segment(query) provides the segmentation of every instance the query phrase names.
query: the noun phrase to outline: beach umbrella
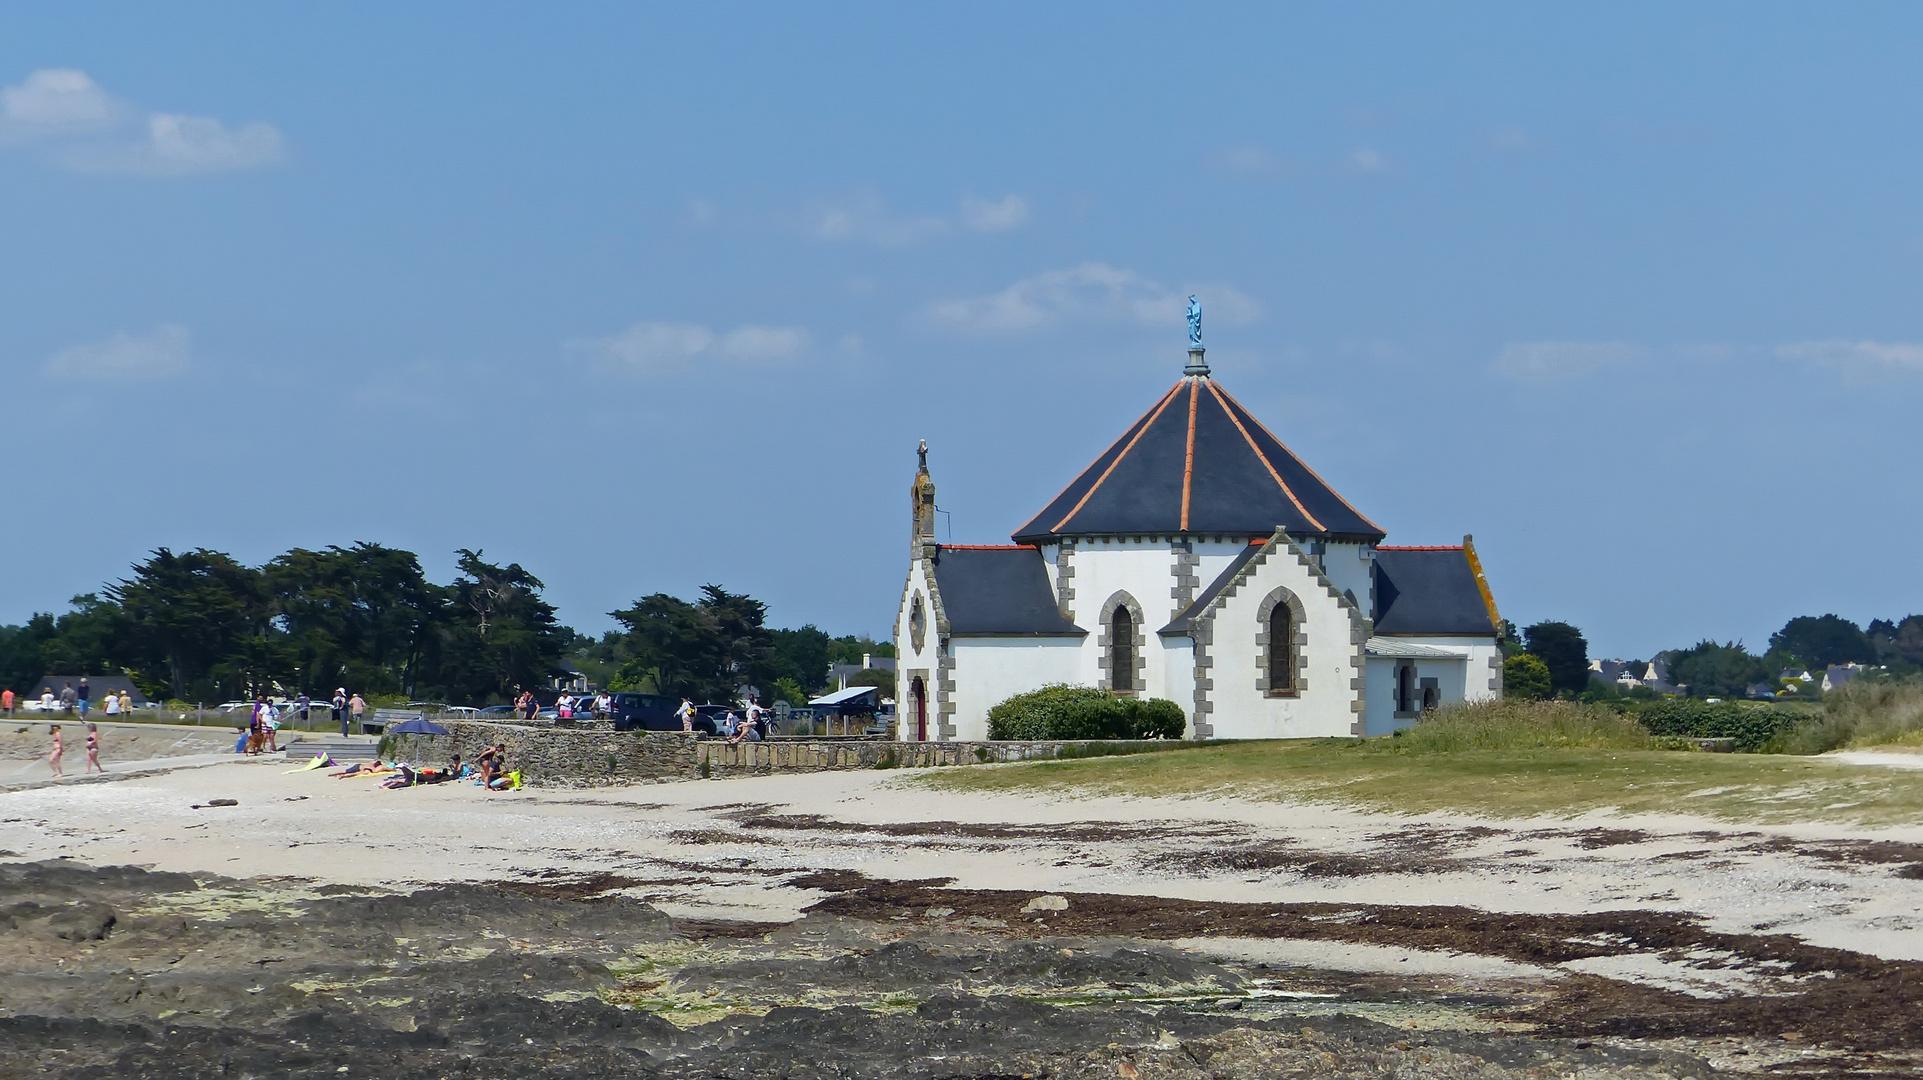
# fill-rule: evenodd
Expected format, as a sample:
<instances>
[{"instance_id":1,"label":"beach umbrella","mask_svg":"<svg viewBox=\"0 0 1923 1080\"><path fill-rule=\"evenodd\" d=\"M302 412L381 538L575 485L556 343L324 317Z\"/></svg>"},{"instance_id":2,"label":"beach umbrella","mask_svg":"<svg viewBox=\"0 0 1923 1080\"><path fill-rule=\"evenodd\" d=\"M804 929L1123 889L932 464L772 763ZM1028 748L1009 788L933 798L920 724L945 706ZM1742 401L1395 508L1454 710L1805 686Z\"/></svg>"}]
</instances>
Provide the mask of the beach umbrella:
<instances>
[{"instance_id":1,"label":"beach umbrella","mask_svg":"<svg viewBox=\"0 0 1923 1080\"><path fill-rule=\"evenodd\" d=\"M445 728L419 717L407 720L387 729L389 733L399 734L446 735L450 733Z\"/></svg>"}]
</instances>

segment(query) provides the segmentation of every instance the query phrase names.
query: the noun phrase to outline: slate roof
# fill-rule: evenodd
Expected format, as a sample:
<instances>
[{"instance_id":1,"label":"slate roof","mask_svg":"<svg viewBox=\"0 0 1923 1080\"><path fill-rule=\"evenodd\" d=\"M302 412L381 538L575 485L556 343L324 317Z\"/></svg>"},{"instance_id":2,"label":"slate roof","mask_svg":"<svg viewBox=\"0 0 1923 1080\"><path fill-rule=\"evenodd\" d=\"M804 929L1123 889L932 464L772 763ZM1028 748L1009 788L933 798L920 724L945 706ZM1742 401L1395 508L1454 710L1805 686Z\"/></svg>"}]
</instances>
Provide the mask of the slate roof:
<instances>
[{"instance_id":1,"label":"slate roof","mask_svg":"<svg viewBox=\"0 0 1923 1080\"><path fill-rule=\"evenodd\" d=\"M134 703L147 704L147 695L127 677L122 675L49 675L41 680L31 691L30 698L38 699L44 691L50 691L58 698L65 685L71 684L77 688L82 678L87 679L92 702L97 703L104 701L105 694L110 690L117 695L124 690Z\"/></svg>"},{"instance_id":2,"label":"slate roof","mask_svg":"<svg viewBox=\"0 0 1923 1080\"><path fill-rule=\"evenodd\" d=\"M1390 635L1494 635L1498 632L1465 550L1460 547L1399 548L1378 546L1375 557L1375 633Z\"/></svg>"},{"instance_id":3,"label":"slate roof","mask_svg":"<svg viewBox=\"0 0 1923 1080\"><path fill-rule=\"evenodd\" d=\"M1279 526L1295 537L1339 537L1378 542L1385 533L1346 502L1238 402L1206 376L1190 376L1178 382L1036 516L1012 535L1019 544L1080 535L1221 534L1268 537Z\"/></svg>"},{"instance_id":4,"label":"slate roof","mask_svg":"<svg viewBox=\"0 0 1923 1080\"><path fill-rule=\"evenodd\" d=\"M1402 641L1396 639L1380 637L1371 637L1365 641L1365 653L1369 656L1417 659L1446 659L1465 660L1469 653L1459 650Z\"/></svg>"},{"instance_id":5,"label":"slate roof","mask_svg":"<svg viewBox=\"0 0 1923 1080\"><path fill-rule=\"evenodd\" d=\"M991 547L939 546L933 561L933 572L951 635L1080 636L1088 633L1061 615L1047 568L1039 550L1032 546Z\"/></svg>"}]
</instances>

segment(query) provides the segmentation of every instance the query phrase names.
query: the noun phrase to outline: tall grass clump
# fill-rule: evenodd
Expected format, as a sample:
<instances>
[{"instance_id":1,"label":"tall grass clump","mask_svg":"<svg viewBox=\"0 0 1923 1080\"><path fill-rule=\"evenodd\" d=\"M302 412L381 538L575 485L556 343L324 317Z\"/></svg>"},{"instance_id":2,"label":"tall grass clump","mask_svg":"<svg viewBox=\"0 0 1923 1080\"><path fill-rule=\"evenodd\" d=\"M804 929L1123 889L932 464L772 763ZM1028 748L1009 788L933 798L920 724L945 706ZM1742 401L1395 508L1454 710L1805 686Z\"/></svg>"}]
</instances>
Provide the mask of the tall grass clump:
<instances>
[{"instance_id":1,"label":"tall grass clump","mask_svg":"<svg viewBox=\"0 0 1923 1080\"><path fill-rule=\"evenodd\" d=\"M1635 721L1605 707L1574 702L1503 699L1447 705L1430 714L1392 740L1393 748L1422 753L1527 750L1542 748L1658 749L1666 746Z\"/></svg>"},{"instance_id":2,"label":"tall grass clump","mask_svg":"<svg viewBox=\"0 0 1923 1080\"><path fill-rule=\"evenodd\" d=\"M1812 721L1777 735L1767 748L1773 751L1795 754L1814 754L1849 747L1923 743L1923 680L1857 680L1825 696L1821 715Z\"/></svg>"}]
</instances>

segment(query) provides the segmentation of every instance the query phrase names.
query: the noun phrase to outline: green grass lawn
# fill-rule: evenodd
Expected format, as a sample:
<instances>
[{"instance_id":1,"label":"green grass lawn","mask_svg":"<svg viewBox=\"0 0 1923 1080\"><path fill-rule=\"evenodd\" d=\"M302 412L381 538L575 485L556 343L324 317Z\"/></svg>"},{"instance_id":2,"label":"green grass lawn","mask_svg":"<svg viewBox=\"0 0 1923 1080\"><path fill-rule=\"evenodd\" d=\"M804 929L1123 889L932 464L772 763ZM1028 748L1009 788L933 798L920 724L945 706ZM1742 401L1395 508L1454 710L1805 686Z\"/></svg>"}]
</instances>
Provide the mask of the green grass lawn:
<instances>
[{"instance_id":1,"label":"green grass lawn","mask_svg":"<svg viewBox=\"0 0 1923 1080\"><path fill-rule=\"evenodd\" d=\"M1559 816L1610 807L1632 813L1685 813L1744 823L1833 822L1877 826L1923 822L1923 771L1852 765L1812 757L1565 746L1441 750L1399 745L1409 740L1349 740L1321 739L1215 745L1169 753L943 770L914 778L915 782L950 790L1014 791L1065 790L1099 794L1317 801L1394 812L1457 811L1502 818Z\"/></svg>"}]
</instances>

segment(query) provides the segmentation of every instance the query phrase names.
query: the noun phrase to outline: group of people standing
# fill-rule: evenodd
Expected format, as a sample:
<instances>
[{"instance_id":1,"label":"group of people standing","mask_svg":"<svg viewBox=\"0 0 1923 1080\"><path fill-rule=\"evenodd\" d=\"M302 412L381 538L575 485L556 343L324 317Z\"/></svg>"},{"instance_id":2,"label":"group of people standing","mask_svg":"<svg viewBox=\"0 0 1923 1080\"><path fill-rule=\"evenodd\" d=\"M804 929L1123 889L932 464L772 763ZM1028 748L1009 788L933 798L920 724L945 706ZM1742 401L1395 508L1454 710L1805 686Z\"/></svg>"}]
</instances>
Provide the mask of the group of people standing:
<instances>
[{"instance_id":1,"label":"group of people standing","mask_svg":"<svg viewBox=\"0 0 1923 1080\"><path fill-rule=\"evenodd\" d=\"M44 690L38 700L39 711L46 713L58 711L71 715L77 714L84 720L92 706L91 693L88 680L83 677L77 687L72 683L65 683L57 696L50 688ZM102 713L109 716L131 714L133 710L133 698L123 689L117 695L110 690L101 700ZM0 690L0 710L9 718L13 718L18 700L13 689Z\"/></svg>"}]
</instances>

